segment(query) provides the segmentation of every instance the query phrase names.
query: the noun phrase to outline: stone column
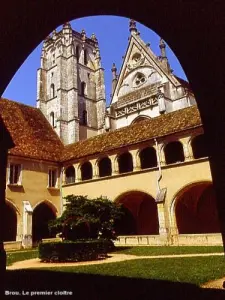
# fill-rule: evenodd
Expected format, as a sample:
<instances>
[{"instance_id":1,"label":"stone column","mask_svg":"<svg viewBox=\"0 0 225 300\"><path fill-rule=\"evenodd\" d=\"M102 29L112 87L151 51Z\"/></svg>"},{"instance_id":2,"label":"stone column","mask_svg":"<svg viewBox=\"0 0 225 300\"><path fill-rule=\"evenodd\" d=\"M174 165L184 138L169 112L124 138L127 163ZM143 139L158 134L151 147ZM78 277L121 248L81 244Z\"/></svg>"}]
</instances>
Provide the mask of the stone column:
<instances>
[{"instance_id":1,"label":"stone column","mask_svg":"<svg viewBox=\"0 0 225 300\"><path fill-rule=\"evenodd\" d=\"M98 166L97 159L92 159L91 161L90 159L90 163L92 164L93 175L93 179L95 179L99 178L99 170Z\"/></svg>"},{"instance_id":2,"label":"stone column","mask_svg":"<svg viewBox=\"0 0 225 300\"><path fill-rule=\"evenodd\" d=\"M113 154L115 155L110 155L109 157L111 161L112 167L112 176L120 174L119 173L119 167L117 158L117 154Z\"/></svg>"},{"instance_id":3,"label":"stone column","mask_svg":"<svg viewBox=\"0 0 225 300\"><path fill-rule=\"evenodd\" d=\"M159 222L159 234L165 236L167 235L167 231L166 226L165 218L164 203L160 202L162 203L157 203L158 218Z\"/></svg>"},{"instance_id":4,"label":"stone column","mask_svg":"<svg viewBox=\"0 0 225 300\"><path fill-rule=\"evenodd\" d=\"M31 248L32 246L32 216L33 210L29 202L30 201L23 201L23 238L22 243L25 249L26 248Z\"/></svg>"},{"instance_id":5,"label":"stone column","mask_svg":"<svg viewBox=\"0 0 225 300\"><path fill-rule=\"evenodd\" d=\"M159 157L161 166L165 166L166 164L166 162L164 150L164 144L160 143L158 145L159 153Z\"/></svg>"},{"instance_id":6,"label":"stone column","mask_svg":"<svg viewBox=\"0 0 225 300\"><path fill-rule=\"evenodd\" d=\"M75 170L75 183L79 183L81 180L81 175L80 164L74 164L73 166Z\"/></svg>"},{"instance_id":7,"label":"stone column","mask_svg":"<svg viewBox=\"0 0 225 300\"><path fill-rule=\"evenodd\" d=\"M65 174L66 168L63 168L62 173L62 185L65 185L66 183L66 172Z\"/></svg>"},{"instance_id":8,"label":"stone column","mask_svg":"<svg viewBox=\"0 0 225 300\"><path fill-rule=\"evenodd\" d=\"M140 158L138 154L139 153L139 149L134 149L136 150L131 150L129 151L132 156L133 164L133 171L137 171L141 170Z\"/></svg>"},{"instance_id":9,"label":"stone column","mask_svg":"<svg viewBox=\"0 0 225 300\"><path fill-rule=\"evenodd\" d=\"M184 154L185 160L185 161L189 161L193 159L193 153L191 147L190 148L188 141L189 143L189 137L187 138L181 139L180 142L182 143L183 147Z\"/></svg>"}]
</instances>

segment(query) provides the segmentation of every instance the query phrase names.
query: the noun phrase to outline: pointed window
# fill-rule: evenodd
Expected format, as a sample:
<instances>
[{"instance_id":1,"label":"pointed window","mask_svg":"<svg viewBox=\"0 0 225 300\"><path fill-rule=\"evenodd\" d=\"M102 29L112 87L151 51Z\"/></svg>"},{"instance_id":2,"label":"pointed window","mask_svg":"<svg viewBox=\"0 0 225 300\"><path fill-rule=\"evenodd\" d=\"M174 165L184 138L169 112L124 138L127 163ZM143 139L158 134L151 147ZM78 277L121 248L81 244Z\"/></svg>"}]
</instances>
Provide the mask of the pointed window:
<instances>
[{"instance_id":1,"label":"pointed window","mask_svg":"<svg viewBox=\"0 0 225 300\"><path fill-rule=\"evenodd\" d=\"M85 48L84 53L84 65L87 65L88 63L87 55L87 51Z\"/></svg>"},{"instance_id":2,"label":"pointed window","mask_svg":"<svg viewBox=\"0 0 225 300\"><path fill-rule=\"evenodd\" d=\"M77 62L79 62L80 52L80 48L77 44L76 49L76 54Z\"/></svg>"},{"instance_id":3,"label":"pointed window","mask_svg":"<svg viewBox=\"0 0 225 300\"><path fill-rule=\"evenodd\" d=\"M55 97L55 87L53 83L52 83L50 87L50 97L53 98Z\"/></svg>"},{"instance_id":4,"label":"pointed window","mask_svg":"<svg viewBox=\"0 0 225 300\"><path fill-rule=\"evenodd\" d=\"M55 128L55 121L54 112L51 112L50 115L50 122L53 128L54 126Z\"/></svg>"},{"instance_id":5,"label":"pointed window","mask_svg":"<svg viewBox=\"0 0 225 300\"><path fill-rule=\"evenodd\" d=\"M82 119L82 123L83 125L87 125L87 112L85 109L83 112Z\"/></svg>"},{"instance_id":6,"label":"pointed window","mask_svg":"<svg viewBox=\"0 0 225 300\"><path fill-rule=\"evenodd\" d=\"M85 96L86 83L85 82L81 82L81 96Z\"/></svg>"}]
</instances>

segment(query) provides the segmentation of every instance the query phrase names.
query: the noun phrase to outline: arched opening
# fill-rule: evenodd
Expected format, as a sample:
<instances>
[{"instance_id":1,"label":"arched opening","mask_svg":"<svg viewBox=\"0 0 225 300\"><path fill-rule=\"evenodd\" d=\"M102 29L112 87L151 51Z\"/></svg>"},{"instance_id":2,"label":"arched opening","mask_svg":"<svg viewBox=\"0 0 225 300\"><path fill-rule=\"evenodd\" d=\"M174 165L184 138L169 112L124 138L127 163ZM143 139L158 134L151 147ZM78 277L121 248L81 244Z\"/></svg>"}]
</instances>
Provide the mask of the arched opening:
<instances>
[{"instance_id":1,"label":"arched opening","mask_svg":"<svg viewBox=\"0 0 225 300\"><path fill-rule=\"evenodd\" d=\"M123 173L132 172L133 170L133 162L132 155L128 152L126 152L122 154L118 157L119 173Z\"/></svg>"},{"instance_id":2,"label":"arched opening","mask_svg":"<svg viewBox=\"0 0 225 300\"><path fill-rule=\"evenodd\" d=\"M99 177L111 176L112 172L111 160L107 157L105 157L101 159L98 164L99 168Z\"/></svg>"},{"instance_id":3,"label":"arched opening","mask_svg":"<svg viewBox=\"0 0 225 300\"><path fill-rule=\"evenodd\" d=\"M85 96L86 83L85 82L81 82L81 96Z\"/></svg>"},{"instance_id":4,"label":"arched opening","mask_svg":"<svg viewBox=\"0 0 225 300\"><path fill-rule=\"evenodd\" d=\"M183 162L185 158L184 159L183 145L178 141L173 141L175 142L171 142L166 145L164 150L165 156L166 164L171 164L179 162Z\"/></svg>"},{"instance_id":5,"label":"arched opening","mask_svg":"<svg viewBox=\"0 0 225 300\"><path fill-rule=\"evenodd\" d=\"M54 112L51 112L50 115L50 122L53 128L55 125L55 121Z\"/></svg>"},{"instance_id":6,"label":"arched opening","mask_svg":"<svg viewBox=\"0 0 225 300\"><path fill-rule=\"evenodd\" d=\"M66 169L65 174L65 178L66 184L74 183L75 181L75 170L73 166L70 166Z\"/></svg>"},{"instance_id":7,"label":"arched opening","mask_svg":"<svg viewBox=\"0 0 225 300\"><path fill-rule=\"evenodd\" d=\"M83 110L82 117L82 123L83 125L87 125L87 111L85 110Z\"/></svg>"},{"instance_id":8,"label":"arched opening","mask_svg":"<svg viewBox=\"0 0 225 300\"><path fill-rule=\"evenodd\" d=\"M88 50L84 49L84 65L87 65L88 64L88 60L87 51Z\"/></svg>"},{"instance_id":9,"label":"arched opening","mask_svg":"<svg viewBox=\"0 0 225 300\"><path fill-rule=\"evenodd\" d=\"M149 120L150 118L151 117L141 116L137 116L139 117L135 118L131 124L139 123L140 122L145 120Z\"/></svg>"},{"instance_id":10,"label":"arched opening","mask_svg":"<svg viewBox=\"0 0 225 300\"><path fill-rule=\"evenodd\" d=\"M78 44L76 47L76 54L77 62L79 62L80 52L80 48Z\"/></svg>"},{"instance_id":11,"label":"arched opening","mask_svg":"<svg viewBox=\"0 0 225 300\"><path fill-rule=\"evenodd\" d=\"M117 225L118 234L123 235L155 235L159 234L159 226L157 209L157 205L153 197L143 192L135 191L130 191L120 196L116 201L121 204L125 209L125 215L122 219Z\"/></svg>"},{"instance_id":12,"label":"arched opening","mask_svg":"<svg viewBox=\"0 0 225 300\"><path fill-rule=\"evenodd\" d=\"M10 205L7 201L5 204L4 223L3 241L7 242L8 241L16 241L17 229L17 215L15 210L12 205Z\"/></svg>"},{"instance_id":13,"label":"arched opening","mask_svg":"<svg viewBox=\"0 0 225 300\"><path fill-rule=\"evenodd\" d=\"M33 243L36 243L41 241L42 239L54 237L54 235L50 233L49 229L48 228L48 223L50 220L54 220L56 218L56 214L53 210L47 203L43 202L38 205L35 208L33 212L32 225L32 233Z\"/></svg>"},{"instance_id":14,"label":"arched opening","mask_svg":"<svg viewBox=\"0 0 225 300\"><path fill-rule=\"evenodd\" d=\"M54 98L55 96L55 85L52 83L50 87L50 98Z\"/></svg>"},{"instance_id":15,"label":"arched opening","mask_svg":"<svg viewBox=\"0 0 225 300\"><path fill-rule=\"evenodd\" d=\"M219 222L218 217L216 203L216 197L214 189L212 183L198 183L187 188L180 192L176 200L175 213L177 224L179 234L191 234L212 233L216 233L220 232Z\"/></svg>"},{"instance_id":16,"label":"arched opening","mask_svg":"<svg viewBox=\"0 0 225 300\"><path fill-rule=\"evenodd\" d=\"M81 169L81 178L83 181L86 180L92 179L93 173L92 168L92 164L90 162L86 162L82 164Z\"/></svg>"},{"instance_id":17,"label":"arched opening","mask_svg":"<svg viewBox=\"0 0 225 300\"><path fill-rule=\"evenodd\" d=\"M193 138L193 140L191 142L192 149L194 158L196 159L206 157L208 157L208 148L205 140L205 136L202 134Z\"/></svg>"},{"instance_id":18,"label":"arched opening","mask_svg":"<svg viewBox=\"0 0 225 300\"><path fill-rule=\"evenodd\" d=\"M148 147L141 150L139 156L140 157L141 169L152 168L157 166L157 161L156 150L152 147Z\"/></svg>"}]
</instances>

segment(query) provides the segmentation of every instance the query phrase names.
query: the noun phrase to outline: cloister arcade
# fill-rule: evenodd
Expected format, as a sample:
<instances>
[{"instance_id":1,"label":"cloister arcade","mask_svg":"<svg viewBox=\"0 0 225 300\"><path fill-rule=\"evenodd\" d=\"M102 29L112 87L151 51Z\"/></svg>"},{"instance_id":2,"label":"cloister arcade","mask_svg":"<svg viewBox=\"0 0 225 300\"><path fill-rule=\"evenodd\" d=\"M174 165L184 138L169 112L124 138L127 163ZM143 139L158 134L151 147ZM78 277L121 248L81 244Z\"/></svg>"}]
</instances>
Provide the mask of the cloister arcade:
<instances>
[{"instance_id":1,"label":"cloister arcade","mask_svg":"<svg viewBox=\"0 0 225 300\"><path fill-rule=\"evenodd\" d=\"M171 215L176 225L179 234L191 234L214 233L220 233L219 221L217 212L215 191L211 182L197 182L189 185L181 189L176 196L174 200L175 201L172 210Z\"/></svg>"},{"instance_id":2,"label":"cloister arcade","mask_svg":"<svg viewBox=\"0 0 225 300\"><path fill-rule=\"evenodd\" d=\"M116 154L115 153L99 158L81 162L76 162L75 164L65 167L63 179L63 184L72 184L87 180L95 179L100 177L104 177L154 168L158 167L157 156L157 152L158 150L160 165L162 166L180 163L196 159L206 158L208 153L205 146L204 135L200 133L200 135L189 138L171 141L167 143L160 143L157 151L156 144L150 144L137 149L132 149Z\"/></svg>"}]
</instances>

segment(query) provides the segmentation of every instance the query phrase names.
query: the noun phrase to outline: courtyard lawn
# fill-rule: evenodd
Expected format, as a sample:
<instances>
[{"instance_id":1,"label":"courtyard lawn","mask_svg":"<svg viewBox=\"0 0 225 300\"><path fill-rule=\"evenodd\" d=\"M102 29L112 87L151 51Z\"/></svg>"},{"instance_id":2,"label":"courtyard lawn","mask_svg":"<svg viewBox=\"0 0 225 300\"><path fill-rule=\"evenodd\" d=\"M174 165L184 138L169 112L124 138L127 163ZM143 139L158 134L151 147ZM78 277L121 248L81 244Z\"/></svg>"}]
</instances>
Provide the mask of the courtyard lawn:
<instances>
[{"instance_id":1,"label":"courtyard lawn","mask_svg":"<svg viewBox=\"0 0 225 300\"><path fill-rule=\"evenodd\" d=\"M175 254L177 255L182 254L191 254L212 253L220 253L224 252L224 250L222 246L137 246L133 247L117 247L116 251L114 253L128 254L132 255L143 256L166 255L170 255Z\"/></svg>"},{"instance_id":2,"label":"courtyard lawn","mask_svg":"<svg viewBox=\"0 0 225 300\"><path fill-rule=\"evenodd\" d=\"M222 278L225 274L225 260L223 256L208 257L200 257L180 258L146 259L138 259L114 263L110 263L98 265L81 266L73 267L67 267L41 268L44 270L59 272L66 272L82 274L91 274L107 276L123 277L130 278L151 279L166 280L176 282L184 282L199 285L215 279Z\"/></svg>"},{"instance_id":3,"label":"courtyard lawn","mask_svg":"<svg viewBox=\"0 0 225 300\"><path fill-rule=\"evenodd\" d=\"M33 250L29 249L30 250L23 250L19 251L7 252L7 266L9 266L13 264L14 262L26 260L39 257L38 256L38 251L37 249Z\"/></svg>"}]
</instances>

